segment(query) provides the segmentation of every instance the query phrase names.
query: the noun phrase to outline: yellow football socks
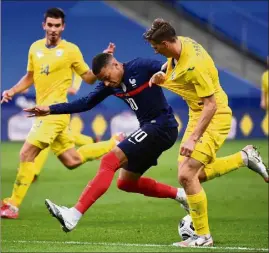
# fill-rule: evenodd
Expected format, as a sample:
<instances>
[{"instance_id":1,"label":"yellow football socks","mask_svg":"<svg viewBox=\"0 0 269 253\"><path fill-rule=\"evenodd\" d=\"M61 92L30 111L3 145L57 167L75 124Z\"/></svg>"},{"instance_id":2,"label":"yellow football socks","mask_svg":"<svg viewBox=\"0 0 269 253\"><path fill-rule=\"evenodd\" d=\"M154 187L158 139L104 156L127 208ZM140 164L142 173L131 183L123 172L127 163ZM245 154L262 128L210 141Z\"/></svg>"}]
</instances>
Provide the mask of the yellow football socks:
<instances>
[{"instance_id":1,"label":"yellow football socks","mask_svg":"<svg viewBox=\"0 0 269 253\"><path fill-rule=\"evenodd\" d=\"M89 144L85 145L79 148L77 151L80 155L82 160L82 163L86 163L85 162L94 160L99 158L110 151L115 145L115 141L111 139L112 140Z\"/></svg>"},{"instance_id":2,"label":"yellow football socks","mask_svg":"<svg viewBox=\"0 0 269 253\"><path fill-rule=\"evenodd\" d=\"M206 173L207 180L210 180L216 177L218 177L228 173L239 168L243 166L245 166L245 164L244 164L241 152L238 152L238 153L228 156L220 158L218 158L212 163L206 165L204 169L205 175Z\"/></svg>"},{"instance_id":3,"label":"yellow football socks","mask_svg":"<svg viewBox=\"0 0 269 253\"><path fill-rule=\"evenodd\" d=\"M17 207L19 207L23 200L33 180L35 173L34 167L34 163L32 162L21 162L19 168L15 182L13 188L12 195L10 199L11 203L15 205Z\"/></svg>"},{"instance_id":4,"label":"yellow football socks","mask_svg":"<svg viewBox=\"0 0 269 253\"><path fill-rule=\"evenodd\" d=\"M35 167L34 165L35 175L39 175L48 157L50 151L50 147L48 147L42 150L41 151L35 159L34 161Z\"/></svg>"},{"instance_id":5,"label":"yellow football socks","mask_svg":"<svg viewBox=\"0 0 269 253\"><path fill-rule=\"evenodd\" d=\"M210 234L208 221L207 204L207 198L205 193L203 189L198 193L193 195L187 195L187 200L190 210L190 214L192 218L193 224L194 227L197 235L205 235Z\"/></svg>"},{"instance_id":6,"label":"yellow football socks","mask_svg":"<svg viewBox=\"0 0 269 253\"><path fill-rule=\"evenodd\" d=\"M84 135L78 132L72 132L73 137L76 145L79 146L90 144L94 143L93 138L89 136Z\"/></svg>"}]
</instances>

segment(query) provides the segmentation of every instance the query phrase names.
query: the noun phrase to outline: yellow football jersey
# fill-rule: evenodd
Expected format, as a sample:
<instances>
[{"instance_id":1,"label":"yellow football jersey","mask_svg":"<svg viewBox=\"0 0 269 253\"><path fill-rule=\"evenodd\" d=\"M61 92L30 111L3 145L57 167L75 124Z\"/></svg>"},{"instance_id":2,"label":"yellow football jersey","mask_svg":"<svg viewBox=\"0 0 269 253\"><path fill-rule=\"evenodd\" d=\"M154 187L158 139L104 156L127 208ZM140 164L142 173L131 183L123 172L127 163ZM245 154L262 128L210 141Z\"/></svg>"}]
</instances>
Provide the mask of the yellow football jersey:
<instances>
[{"instance_id":1,"label":"yellow football jersey","mask_svg":"<svg viewBox=\"0 0 269 253\"><path fill-rule=\"evenodd\" d=\"M195 41L189 38L180 36L179 39L181 41L182 47L180 58L176 64L172 58L167 59L168 63L166 75L167 75L166 81L161 86L174 92L181 96L187 103L191 111L198 112L202 110L203 106L202 98L214 94L215 96L218 109L216 113L231 113L231 110L228 105L228 99L219 82L218 72L212 59L203 47Z\"/></svg>"},{"instance_id":2,"label":"yellow football jersey","mask_svg":"<svg viewBox=\"0 0 269 253\"><path fill-rule=\"evenodd\" d=\"M34 72L34 83L36 91L36 103L39 105L49 105L57 103L66 102L67 100L67 89L72 85L73 70L79 75L81 75L89 70L89 66L85 62L79 48L75 44L62 40L55 48L46 48L46 39L41 39L32 44L29 51L28 60L27 71L31 71Z\"/></svg>"}]
</instances>

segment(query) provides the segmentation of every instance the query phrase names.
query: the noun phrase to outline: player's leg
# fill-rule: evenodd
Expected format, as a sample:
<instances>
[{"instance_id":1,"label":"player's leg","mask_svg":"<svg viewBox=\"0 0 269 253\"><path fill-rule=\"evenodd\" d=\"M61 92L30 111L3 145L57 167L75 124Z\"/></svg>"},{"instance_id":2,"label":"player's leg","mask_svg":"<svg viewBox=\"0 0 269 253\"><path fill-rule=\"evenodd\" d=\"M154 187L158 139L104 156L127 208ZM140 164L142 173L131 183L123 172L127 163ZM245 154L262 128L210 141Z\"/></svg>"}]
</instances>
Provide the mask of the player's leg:
<instances>
[{"instance_id":1,"label":"player's leg","mask_svg":"<svg viewBox=\"0 0 269 253\"><path fill-rule=\"evenodd\" d=\"M102 158L98 173L97 174L94 179L90 181L84 191L81 195L77 203L74 207L69 209L60 207L56 205L49 200L46 200L46 204L50 212L53 216L57 218L62 225L64 231L68 232L75 228L79 220L82 216L92 205L99 198L104 194L109 187L111 183L115 173L120 167L126 167L129 157L133 157L134 151L145 153L144 151L148 151L148 146L145 147L142 143L143 140L148 137L151 137L151 140L156 140L156 136L147 133L140 129L137 131L127 139L123 141L116 147ZM173 145L177 137L177 129L175 129L172 136L164 136L168 138L167 142L169 146L166 149ZM171 139L169 142L169 138Z\"/></svg>"},{"instance_id":2,"label":"player's leg","mask_svg":"<svg viewBox=\"0 0 269 253\"><path fill-rule=\"evenodd\" d=\"M204 165L199 158L203 161L205 154L197 152L194 151L192 157L187 157L183 158L179 164L179 168L178 179L180 183L183 187L185 191L189 208L193 223L197 236L181 242L177 245L182 247L189 246L209 246L213 245L213 240L210 234L208 219L207 206L207 197L205 192L200 183L199 178L199 172L203 169Z\"/></svg>"},{"instance_id":3,"label":"player's leg","mask_svg":"<svg viewBox=\"0 0 269 253\"><path fill-rule=\"evenodd\" d=\"M53 203L47 199L45 203L48 209L53 216L57 218L62 225L63 230L66 232L73 230L82 216L95 202L98 199L106 192L110 185L113 179L115 173L120 167L124 166L127 162L127 158L119 147L115 147L112 151L102 157L99 169L95 177L88 184L82 193L78 201L74 207L70 208L61 207Z\"/></svg>"},{"instance_id":4,"label":"player's leg","mask_svg":"<svg viewBox=\"0 0 269 253\"><path fill-rule=\"evenodd\" d=\"M49 120L41 120L37 118L31 129L23 146L20 152L20 164L19 168L12 192L12 196L3 202L11 203L12 207L16 207L18 212L18 208L21 204L33 180L35 173L35 164L34 162L40 151L48 147L51 143L62 130L62 126L59 124L54 124ZM7 211L1 212L1 216L8 218L6 214ZM0 209L3 210L4 206Z\"/></svg>"},{"instance_id":5,"label":"player's leg","mask_svg":"<svg viewBox=\"0 0 269 253\"><path fill-rule=\"evenodd\" d=\"M124 139L124 135L121 133L112 137L110 140L102 142L88 144L81 147L76 150L74 147L74 139L72 135L68 129L65 129L61 134L57 136L57 137L52 145L52 149L55 154L64 165L69 169L73 169L88 161L91 161L99 158L106 154L122 140Z\"/></svg>"},{"instance_id":6,"label":"player's leg","mask_svg":"<svg viewBox=\"0 0 269 253\"><path fill-rule=\"evenodd\" d=\"M263 178L268 184L269 178L268 170L264 164L262 158L256 148L251 145L248 145L239 152L232 155L215 159L215 161L206 165L199 175L199 178L201 182L207 181L224 175L228 173L238 169L242 167L247 167L263 177Z\"/></svg>"},{"instance_id":7,"label":"player's leg","mask_svg":"<svg viewBox=\"0 0 269 253\"><path fill-rule=\"evenodd\" d=\"M7 198L3 200L3 204L1 207L1 218L17 218L18 216L19 207L24 199L29 188L34 178L35 172L34 164L34 160L41 150L41 148L31 144L26 141L20 151L20 163L18 172L14 183L11 197Z\"/></svg>"},{"instance_id":8,"label":"player's leg","mask_svg":"<svg viewBox=\"0 0 269 253\"><path fill-rule=\"evenodd\" d=\"M48 158L49 153L50 151L50 147L48 147L44 149L38 154L39 155L35 158L34 163L35 172L34 181L35 181L41 172L41 171L43 168L45 163Z\"/></svg>"},{"instance_id":9,"label":"player's leg","mask_svg":"<svg viewBox=\"0 0 269 253\"><path fill-rule=\"evenodd\" d=\"M137 193L142 194L149 197L162 198L168 198L178 200L181 204L183 201L185 205L185 202L186 196L184 191L182 188L178 188L165 184L164 184L153 179L148 177L141 176L141 174L132 172L127 169L125 169L121 168L117 182L117 185L120 190L132 193Z\"/></svg>"},{"instance_id":10,"label":"player's leg","mask_svg":"<svg viewBox=\"0 0 269 253\"><path fill-rule=\"evenodd\" d=\"M266 167L263 163L262 158L256 148L251 145L248 145L238 152L229 156L212 159L214 161L210 161L200 173L199 178L201 182L207 181L217 177L221 176L238 169L242 167L247 167L252 170L259 174L263 177L266 182L269 182L268 171ZM230 128L232 116L228 114L229 115L219 115L218 118L215 132L217 132L217 136L214 137L213 132L212 135L215 140L215 153L222 146L228 135Z\"/></svg>"},{"instance_id":11,"label":"player's leg","mask_svg":"<svg viewBox=\"0 0 269 253\"><path fill-rule=\"evenodd\" d=\"M72 133L75 143L77 146L81 146L94 143L94 141L92 137L85 135L84 135L79 132L73 132L72 130Z\"/></svg>"},{"instance_id":12,"label":"player's leg","mask_svg":"<svg viewBox=\"0 0 269 253\"><path fill-rule=\"evenodd\" d=\"M195 230L198 237L189 238L188 240L178 243L178 245L183 247L188 246L204 246L213 245L213 241L210 233L208 220L207 207L207 197L205 192L200 183L199 176L205 165L207 165L215 156L215 143L216 143L208 131L206 131L197 143L193 152L190 157L185 157L179 156L178 163L179 161L178 170L178 182L182 185L184 189L186 194L190 212ZM183 143L188 139L193 129L193 125L190 121L183 137L182 142Z\"/></svg>"}]
</instances>

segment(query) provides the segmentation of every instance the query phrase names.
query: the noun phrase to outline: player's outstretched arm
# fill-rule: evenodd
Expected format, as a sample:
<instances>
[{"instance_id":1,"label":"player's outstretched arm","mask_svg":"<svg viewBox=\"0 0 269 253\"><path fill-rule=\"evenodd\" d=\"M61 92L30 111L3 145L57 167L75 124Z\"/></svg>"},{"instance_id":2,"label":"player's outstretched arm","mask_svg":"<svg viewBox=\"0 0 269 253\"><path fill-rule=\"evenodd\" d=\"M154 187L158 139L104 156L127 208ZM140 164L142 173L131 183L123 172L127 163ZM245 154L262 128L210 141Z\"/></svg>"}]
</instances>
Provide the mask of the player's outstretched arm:
<instances>
[{"instance_id":1,"label":"player's outstretched arm","mask_svg":"<svg viewBox=\"0 0 269 253\"><path fill-rule=\"evenodd\" d=\"M33 72L28 71L20 80L19 82L10 89L9 90L5 90L2 94L2 97L1 104L8 101L12 100L13 96L27 89L32 85L33 85Z\"/></svg>"},{"instance_id":2,"label":"player's outstretched arm","mask_svg":"<svg viewBox=\"0 0 269 253\"><path fill-rule=\"evenodd\" d=\"M73 101L74 102L66 103L61 103L55 104L48 106L36 106L32 108L24 109L24 111L29 112L28 118L29 117L33 117L46 116L50 114L68 114L84 112L90 110L98 104L104 100L104 99L112 94L112 92L110 88L106 88L101 82L95 89L94 91L89 94L89 95Z\"/></svg>"}]
</instances>

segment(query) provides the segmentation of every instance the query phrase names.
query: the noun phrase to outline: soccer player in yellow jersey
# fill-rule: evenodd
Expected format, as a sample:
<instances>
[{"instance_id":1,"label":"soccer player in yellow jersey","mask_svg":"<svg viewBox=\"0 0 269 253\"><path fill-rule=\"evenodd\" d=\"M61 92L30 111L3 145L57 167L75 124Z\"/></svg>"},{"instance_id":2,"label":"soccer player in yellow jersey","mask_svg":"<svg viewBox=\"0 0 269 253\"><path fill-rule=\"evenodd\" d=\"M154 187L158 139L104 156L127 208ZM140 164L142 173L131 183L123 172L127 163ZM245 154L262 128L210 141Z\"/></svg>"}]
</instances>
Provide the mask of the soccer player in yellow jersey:
<instances>
[{"instance_id":1,"label":"soccer player in yellow jersey","mask_svg":"<svg viewBox=\"0 0 269 253\"><path fill-rule=\"evenodd\" d=\"M202 182L227 173L239 167L246 166L258 173L268 182L269 178L267 169L263 163L259 154L252 145L248 145L239 152L228 157L216 158L216 153L222 145L227 137L231 126L232 112L228 104L228 99L219 82L218 72L212 59L202 46L190 38L182 37L177 37L175 30L169 23L162 19L156 19L149 30L144 33L144 37L151 45L156 52L167 57L166 74L161 71L153 75L150 81L150 85L157 84L174 92L182 97L186 102L189 108L189 121L181 144L179 157L178 176L179 183L183 186L187 196L187 200L194 227L197 235L174 245L183 247L194 246L209 246L213 245L213 241L209 228L207 210L207 197L201 185Z\"/></svg>"},{"instance_id":2,"label":"soccer player in yellow jersey","mask_svg":"<svg viewBox=\"0 0 269 253\"><path fill-rule=\"evenodd\" d=\"M89 144L94 143L94 141L92 137L82 134L81 133L81 127L78 123L75 117L73 117L70 122L70 133L73 139L76 146L81 146ZM50 151L49 147L41 151L35 159L34 163L35 175L33 181L37 181L36 180L41 172L48 157ZM71 88L70 86L67 94L74 95L77 93L80 88L82 82L82 78L73 70L73 75ZM106 52L113 53L115 46L113 43L110 43L108 48L103 52ZM30 89L28 89L25 90L20 93L26 94L29 90ZM116 139L117 134L111 137Z\"/></svg>"},{"instance_id":3,"label":"soccer player in yellow jersey","mask_svg":"<svg viewBox=\"0 0 269 253\"><path fill-rule=\"evenodd\" d=\"M61 9L55 8L51 8L45 13L44 17L43 28L45 32L45 38L34 42L30 47L28 59L27 72L16 85L9 90L4 91L1 103L10 101L14 95L28 88L33 84L35 85L36 95L36 103L39 105L48 105L67 101L67 90L71 86L73 69L86 83L91 84L95 82L96 78L84 60L79 48L74 44L62 39L61 35L65 28L65 14ZM58 158L67 168L72 169L77 167L85 162L98 158L107 152L115 146L117 140L112 139L109 141L85 145L76 150L74 147L74 141L69 131L69 126L70 115L54 115L43 118L37 118L20 152L20 161L19 170L13 188L12 196L4 200L0 210L2 218L17 218L19 213L19 207L26 194L34 177L35 171L35 159L41 151L50 146L53 152Z\"/></svg>"}]
</instances>

